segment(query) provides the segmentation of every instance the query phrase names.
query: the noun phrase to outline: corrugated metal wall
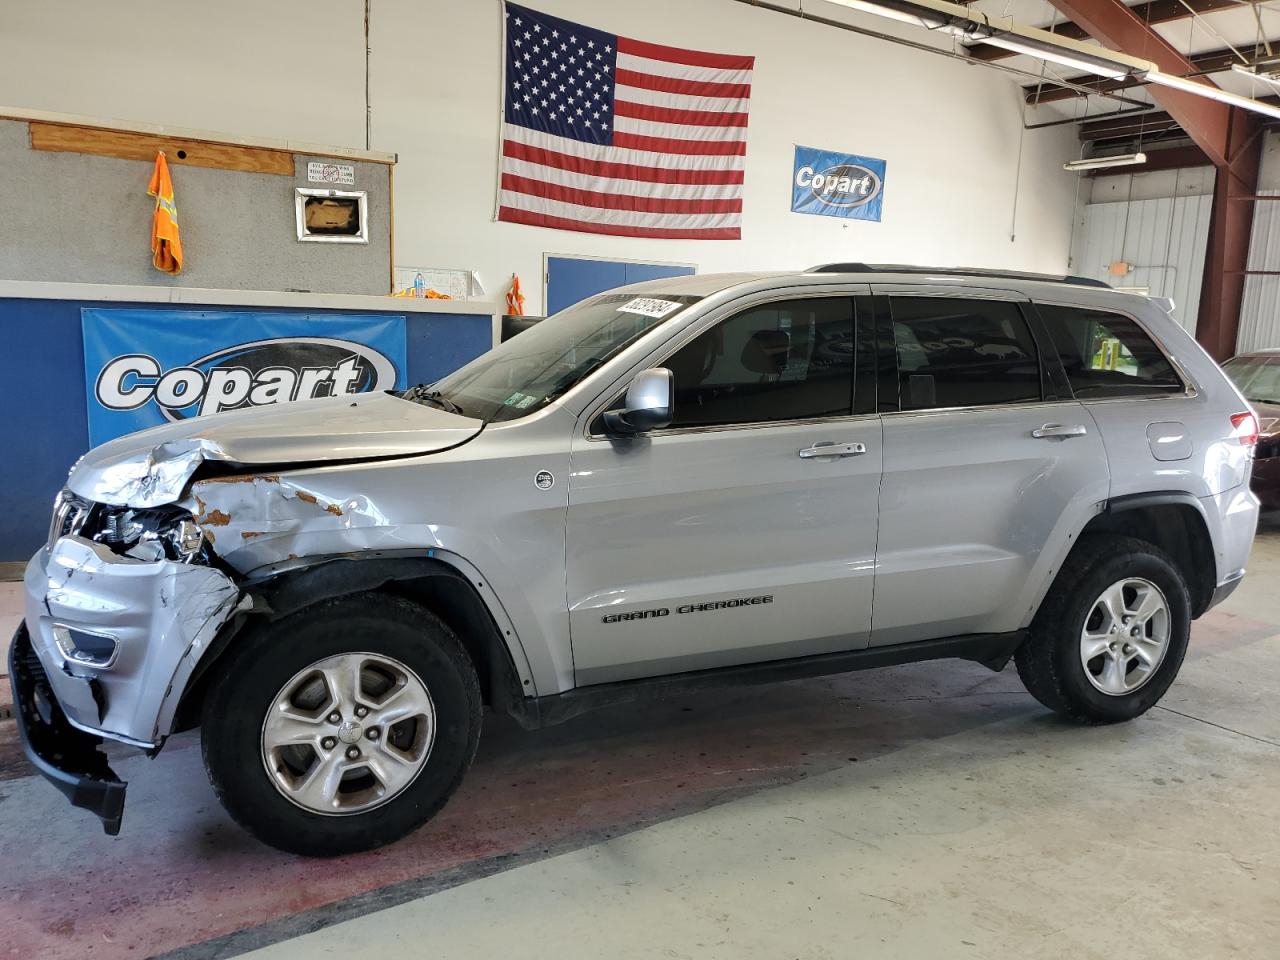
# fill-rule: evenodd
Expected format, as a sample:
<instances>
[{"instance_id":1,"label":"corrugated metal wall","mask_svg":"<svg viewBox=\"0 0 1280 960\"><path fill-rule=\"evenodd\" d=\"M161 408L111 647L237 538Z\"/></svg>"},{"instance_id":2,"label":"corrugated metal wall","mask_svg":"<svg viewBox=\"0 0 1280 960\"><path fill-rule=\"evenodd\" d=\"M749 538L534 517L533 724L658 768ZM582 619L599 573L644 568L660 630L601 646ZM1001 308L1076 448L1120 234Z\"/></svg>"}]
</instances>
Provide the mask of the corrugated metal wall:
<instances>
[{"instance_id":1,"label":"corrugated metal wall","mask_svg":"<svg viewBox=\"0 0 1280 960\"><path fill-rule=\"evenodd\" d=\"M1088 204L1073 241L1072 273L1102 280L1116 287L1147 287L1151 296L1174 298L1174 316L1190 333L1195 331L1213 197L1202 195ZM1108 274L1109 263L1122 260L1138 267L1126 276L1118 277Z\"/></svg>"},{"instance_id":2,"label":"corrugated metal wall","mask_svg":"<svg viewBox=\"0 0 1280 960\"><path fill-rule=\"evenodd\" d=\"M1246 275L1236 351L1241 352L1265 348L1280 347L1280 276L1264 276ZM1280 200L1256 202L1248 269L1253 270L1280 271ZM1260 195L1280 196L1280 190L1260 190Z\"/></svg>"}]
</instances>

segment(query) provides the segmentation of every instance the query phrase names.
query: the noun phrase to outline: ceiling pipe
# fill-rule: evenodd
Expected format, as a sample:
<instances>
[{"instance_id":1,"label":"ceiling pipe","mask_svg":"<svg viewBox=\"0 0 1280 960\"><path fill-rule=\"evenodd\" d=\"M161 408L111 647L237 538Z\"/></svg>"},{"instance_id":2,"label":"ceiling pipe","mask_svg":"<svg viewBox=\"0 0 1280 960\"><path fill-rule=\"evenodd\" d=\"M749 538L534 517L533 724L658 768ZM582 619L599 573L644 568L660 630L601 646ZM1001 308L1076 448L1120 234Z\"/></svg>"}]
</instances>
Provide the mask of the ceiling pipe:
<instances>
[{"instance_id":1,"label":"ceiling pipe","mask_svg":"<svg viewBox=\"0 0 1280 960\"><path fill-rule=\"evenodd\" d=\"M1248 0L1148 0L1129 7L1138 19L1152 28L1157 25L1182 21L1197 15L1227 9L1236 9ZM1078 40L1090 40L1090 33L1083 27L1071 19L1054 23L1052 30L1055 34ZM985 62L994 62L1007 58L1012 55L1007 51L980 44L967 51L972 58Z\"/></svg>"},{"instance_id":2,"label":"ceiling pipe","mask_svg":"<svg viewBox=\"0 0 1280 960\"><path fill-rule=\"evenodd\" d=\"M979 12L976 16L966 7L941 0L827 0L840 6L953 36L967 43L983 43L1068 66L1094 75L1117 79L1143 72L1152 66L1149 62L1104 50L1100 57L1097 46L1064 38L1036 28L1021 27L1008 18L992 18Z\"/></svg>"},{"instance_id":3,"label":"ceiling pipe","mask_svg":"<svg viewBox=\"0 0 1280 960\"><path fill-rule=\"evenodd\" d=\"M990 63L977 59L964 50L957 51L866 28L860 25L813 13L811 9L785 5L764 0L733 0L751 7L838 29L858 35L899 45L922 52L969 64L987 67L1029 80L1043 81L1043 77L1030 71L997 63ZM1151 105L1145 101L1126 97L1118 93L1103 92L1097 95L1105 99L1143 109L1151 109ZM1056 84L1083 94L1094 94L1093 89L1075 85L1069 80L1056 80Z\"/></svg>"},{"instance_id":4,"label":"ceiling pipe","mask_svg":"<svg viewBox=\"0 0 1280 960\"><path fill-rule=\"evenodd\" d=\"M1248 65L1237 63L1232 65L1233 72L1248 77L1252 80L1264 82L1272 88L1280 88L1280 75L1268 72L1262 72L1262 67L1255 65ZM1275 60L1270 58L1265 62L1265 66L1271 69L1275 68Z\"/></svg>"},{"instance_id":5,"label":"ceiling pipe","mask_svg":"<svg viewBox=\"0 0 1280 960\"><path fill-rule=\"evenodd\" d=\"M1243 68L1235 51L1231 49L1219 49L1188 55L1187 59L1193 69L1176 72L1185 77L1203 77L1232 70L1243 70L1248 77L1259 78L1258 74L1247 68ZM1051 82L1042 82L1024 87L1026 103L1036 105L1075 99L1081 95L1080 91L1061 86ZM1087 77L1068 78L1070 82L1094 90L1100 95L1142 85L1143 81L1138 79L1100 80Z\"/></svg>"},{"instance_id":6,"label":"ceiling pipe","mask_svg":"<svg viewBox=\"0 0 1280 960\"><path fill-rule=\"evenodd\" d=\"M1216 86L1165 73L1153 62L1080 41L1070 39L1039 28L1017 24L1009 17L994 17L945 0L826 0L837 5L953 36L967 43L983 43L1066 66L1109 79L1133 78L1233 106L1280 120L1280 107L1231 93Z\"/></svg>"}]
</instances>

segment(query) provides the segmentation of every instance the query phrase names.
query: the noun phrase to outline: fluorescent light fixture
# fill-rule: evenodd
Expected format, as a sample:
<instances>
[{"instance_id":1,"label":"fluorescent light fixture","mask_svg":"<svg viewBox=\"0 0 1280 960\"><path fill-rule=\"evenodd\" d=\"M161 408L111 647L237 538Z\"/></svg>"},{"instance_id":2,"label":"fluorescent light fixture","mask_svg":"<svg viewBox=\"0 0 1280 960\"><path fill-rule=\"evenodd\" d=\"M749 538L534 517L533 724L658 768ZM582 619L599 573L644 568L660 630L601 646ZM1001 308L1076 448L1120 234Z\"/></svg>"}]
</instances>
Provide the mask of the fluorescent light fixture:
<instances>
[{"instance_id":1,"label":"fluorescent light fixture","mask_svg":"<svg viewBox=\"0 0 1280 960\"><path fill-rule=\"evenodd\" d=\"M943 0L828 0L834 3L862 12L953 36L967 43L986 43L1021 54L1061 64L1075 70L1109 78L1117 78L1143 73L1154 65L1148 62L1037 28L1017 25L1008 17L993 18L981 12Z\"/></svg>"},{"instance_id":2,"label":"fluorescent light fixture","mask_svg":"<svg viewBox=\"0 0 1280 960\"><path fill-rule=\"evenodd\" d=\"M1192 81L1185 78L1167 74L1154 70L1146 76L1147 82L1195 95L1201 96L1244 109L1269 116L1275 119L1280 119L1280 108L1260 101L1228 92L1214 85Z\"/></svg>"},{"instance_id":3,"label":"fluorescent light fixture","mask_svg":"<svg viewBox=\"0 0 1280 960\"><path fill-rule=\"evenodd\" d=\"M944 0L828 0L837 5L957 37L967 42L981 42L1102 77L1115 79L1131 76L1156 85L1215 100L1280 120L1280 107L1228 92L1210 83L1201 83L1161 72L1155 63L1103 47L1075 40L1038 28L1018 24L1008 17L996 17ZM1248 75L1280 86L1280 81L1246 69Z\"/></svg>"},{"instance_id":4,"label":"fluorescent light fixture","mask_svg":"<svg viewBox=\"0 0 1280 960\"><path fill-rule=\"evenodd\" d=\"M1002 48L1017 53L1062 65L1078 71L1112 79L1120 79L1136 72L1131 69L1100 59L1085 56L1073 51L1062 51L1015 40L1006 37L965 35L965 39L972 42L979 42Z\"/></svg>"},{"instance_id":5,"label":"fluorescent light fixture","mask_svg":"<svg viewBox=\"0 0 1280 960\"><path fill-rule=\"evenodd\" d=\"M831 0L838 4L865 13L882 17L915 26L933 30L945 26L943 21L928 18L912 13L875 3L870 0Z\"/></svg>"},{"instance_id":6,"label":"fluorescent light fixture","mask_svg":"<svg viewBox=\"0 0 1280 960\"><path fill-rule=\"evenodd\" d=\"M1067 162L1063 165L1064 170L1076 172L1090 170L1133 165L1147 163L1147 154L1140 152L1132 154L1076 160Z\"/></svg>"},{"instance_id":7,"label":"fluorescent light fixture","mask_svg":"<svg viewBox=\"0 0 1280 960\"><path fill-rule=\"evenodd\" d=\"M1274 87L1280 88L1280 77L1271 74L1258 72L1257 68L1239 63L1233 63L1232 68L1233 72L1248 77L1253 80L1260 80Z\"/></svg>"}]
</instances>

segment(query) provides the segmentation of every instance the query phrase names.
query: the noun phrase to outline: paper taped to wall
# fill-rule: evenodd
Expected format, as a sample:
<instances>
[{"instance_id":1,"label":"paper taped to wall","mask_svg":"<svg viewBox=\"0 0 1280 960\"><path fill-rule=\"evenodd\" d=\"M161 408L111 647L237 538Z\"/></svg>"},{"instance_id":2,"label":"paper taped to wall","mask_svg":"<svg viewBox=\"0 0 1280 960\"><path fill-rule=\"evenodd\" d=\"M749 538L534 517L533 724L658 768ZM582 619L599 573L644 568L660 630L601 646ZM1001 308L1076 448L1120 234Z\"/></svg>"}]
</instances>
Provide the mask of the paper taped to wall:
<instances>
[{"instance_id":1,"label":"paper taped to wall","mask_svg":"<svg viewBox=\"0 0 1280 960\"><path fill-rule=\"evenodd\" d=\"M332 163L319 161L309 161L307 168L308 182L344 185L355 185L355 169L353 165Z\"/></svg>"},{"instance_id":2,"label":"paper taped to wall","mask_svg":"<svg viewBox=\"0 0 1280 960\"><path fill-rule=\"evenodd\" d=\"M393 271L394 293L403 295L416 289L422 291L408 295L424 296L426 290L432 290L458 300L467 300L471 295L471 285L472 271L466 270L400 266L396 266Z\"/></svg>"}]
</instances>

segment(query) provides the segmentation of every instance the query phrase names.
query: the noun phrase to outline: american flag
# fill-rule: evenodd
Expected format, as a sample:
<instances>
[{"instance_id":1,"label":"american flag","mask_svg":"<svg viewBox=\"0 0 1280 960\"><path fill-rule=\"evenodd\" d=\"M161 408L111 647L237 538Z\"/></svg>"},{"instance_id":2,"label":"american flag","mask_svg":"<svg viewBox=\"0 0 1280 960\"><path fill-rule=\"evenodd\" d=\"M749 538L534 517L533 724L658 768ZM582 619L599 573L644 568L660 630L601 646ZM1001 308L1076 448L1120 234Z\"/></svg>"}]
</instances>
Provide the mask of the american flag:
<instances>
[{"instance_id":1,"label":"american flag","mask_svg":"<svg viewBox=\"0 0 1280 960\"><path fill-rule=\"evenodd\" d=\"M672 239L738 239L741 234L742 191L748 109L754 58L694 51L633 40L506 2L503 142L498 220L583 232Z\"/></svg>"}]
</instances>

